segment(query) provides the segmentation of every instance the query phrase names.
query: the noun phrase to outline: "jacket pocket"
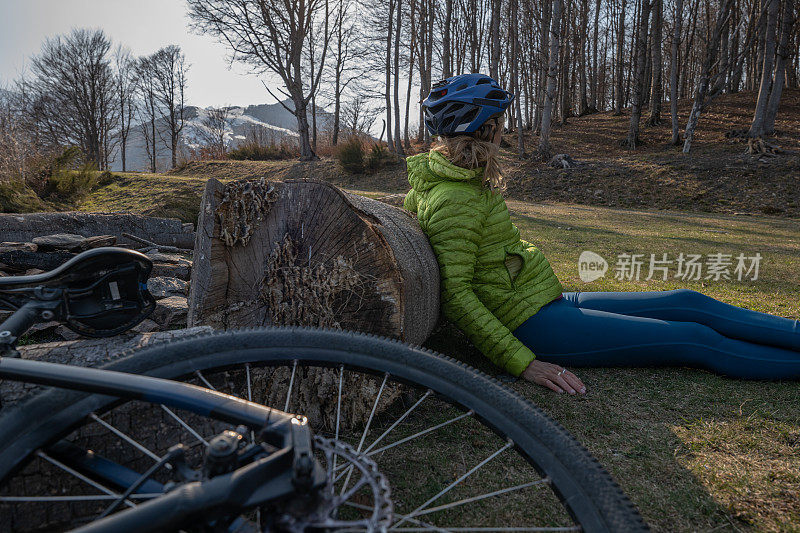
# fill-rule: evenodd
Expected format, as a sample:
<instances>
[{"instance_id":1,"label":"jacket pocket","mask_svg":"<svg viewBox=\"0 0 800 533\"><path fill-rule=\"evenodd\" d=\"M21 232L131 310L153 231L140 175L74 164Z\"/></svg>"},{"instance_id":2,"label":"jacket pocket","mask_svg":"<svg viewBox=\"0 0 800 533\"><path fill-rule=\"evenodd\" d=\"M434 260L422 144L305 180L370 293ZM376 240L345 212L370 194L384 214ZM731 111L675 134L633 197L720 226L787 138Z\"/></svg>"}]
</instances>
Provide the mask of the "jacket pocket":
<instances>
[{"instance_id":1,"label":"jacket pocket","mask_svg":"<svg viewBox=\"0 0 800 533\"><path fill-rule=\"evenodd\" d=\"M524 268L527 257L524 251L517 250L514 245L504 247L504 266L508 280L509 285L513 288L516 288L516 281Z\"/></svg>"}]
</instances>

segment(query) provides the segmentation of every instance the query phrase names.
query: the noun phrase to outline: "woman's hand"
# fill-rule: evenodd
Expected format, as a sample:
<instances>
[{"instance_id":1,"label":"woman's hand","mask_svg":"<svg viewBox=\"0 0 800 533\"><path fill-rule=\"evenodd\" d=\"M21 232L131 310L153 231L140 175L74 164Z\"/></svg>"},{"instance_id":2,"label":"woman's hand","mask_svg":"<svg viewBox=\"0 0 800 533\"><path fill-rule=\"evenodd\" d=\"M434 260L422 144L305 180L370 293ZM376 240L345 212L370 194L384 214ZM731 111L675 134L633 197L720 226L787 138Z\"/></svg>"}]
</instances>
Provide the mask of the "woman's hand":
<instances>
[{"instance_id":1,"label":"woman's hand","mask_svg":"<svg viewBox=\"0 0 800 533\"><path fill-rule=\"evenodd\" d=\"M585 386L579 378L569 371L558 365L534 359L522 373L523 378L548 388L562 394L565 390L571 394L585 394L586 390Z\"/></svg>"}]
</instances>

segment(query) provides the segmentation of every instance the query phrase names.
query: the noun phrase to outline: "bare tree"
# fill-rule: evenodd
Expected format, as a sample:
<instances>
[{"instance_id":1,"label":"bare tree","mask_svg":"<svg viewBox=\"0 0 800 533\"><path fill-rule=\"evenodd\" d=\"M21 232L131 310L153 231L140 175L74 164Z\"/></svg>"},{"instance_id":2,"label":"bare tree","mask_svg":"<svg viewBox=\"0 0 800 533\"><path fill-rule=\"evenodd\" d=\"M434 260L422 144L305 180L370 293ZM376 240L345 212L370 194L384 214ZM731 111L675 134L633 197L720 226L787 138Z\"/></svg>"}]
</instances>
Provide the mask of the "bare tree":
<instances>
[{"instance_id":1,"label":"bare tree","mask_svg":"<svg viewBox=\"0 0 800 533\"><path fill-rule=\"evenodd\" d=\"M108 165L107 151L111 129L115 129L117 120L115 101L115 79L109 55L111 43L101 30L76 29L68 35L46 40L40 55L34 57L31 62L33 78L25 85L39 108L40 126L54 144L72 144L80 147L87 161L104 170Z\"/></svg>"},{"instance_id":2,"label":"bare tree","mask_svg":"<svg viewBox=\"0 0 800 533\"><path fill-rule=\"evenodd\" d=\"M135 62L129 51L121 46L117 46L114 56L116 75L115 83L116 103L119 115L119 125L117 135L119 139L119 147L123 172L127 171L127 146L135 110Z\"/></svg>"},{"instance_id":3,"label":"bare tree","mask_svg":"<svg viewBox=\"0 0 800 533\"><path fill-rule=\"evenodd\" d=\"M640 10L640 17L638 25L638 35L636 41L636 68L633 81L632 107L628 134L626 138L622 141L623 145L633 149L639 144L639 128L643 103L647 48L648 25L651 6L651 0L642 0Z\"/></svg>"},{"instance_id":4,"label":"bare tree","mask_svg":"<svg viewBox=\"0 0 800 533\"><path fill-rule=\"evenodd\" d=\"M253 65L259 72L268 72L279 75L285 87L277 90L292 100L293 108L289 107L276 97L281 104L298 119L301 160L317 159L310 142L307 109L311 97L316 93L321 77L331 33L328 0L309 0L297 2L283 2L276 0L187 0L190 16L197 31L214 35L230 47L234 59ZM322 19L322 34L319 39L322 48L317 68L307 77L308 69L304 67L304 56L303 51L308 39L308 34L318 19Z\"/></svg>"},{"instance_id":5,"label":"bare tree","mask_svg":"<svg viewBox=\"0 0 800 533\"><path fill-rule=\"evenodd\" d=\"M334 35L335 49L332 54L333 99L334 111L331 144L337 145L340 131L342 98L344 92L351 83L357 78L358 74L354 59L360 55L356 42L357 37L356 26L347 22L353 5L349 0L339 0L334 29Z\"/></svg>"},{"instance_id":6,"label":"bare tree","mask_svg":"<svg viewBox=\"0 0 800 533\"><path fill-rule=\"evenodd\" d=\"M223 159L227 151L226 135L230 130L228 125L229 107L213 108L206 109L206 114L201 121L199 127L195 127L195 135L207 149L211 157L215 159Z\"/></svg>"},{"instance_id":7,"label":"bare tree","mask_svg":"<svg viewBox=\"0 0 800 533\"><path fill-rule=\"evenodd\" d=\"M790 56L789 39L792 32L795 21L794 4L793 0L784 0L783 5L783 16L780 40L778 46L776 53L776 60L774 80L772 89L766 111L766 115L763 129L765 134L770 134L774 133L774 129L775 121L784 86L785 80L786 67Z\"/></svg>"},{"instance_id":8,"label":"bare tree","mask_svg":"<svg viewBox=\"0 0 800 533\"><path fill-rule=\"evenodd\" d=\"M491 49L489 69L491 77L497 80L499 79L499 69L501 49L500 40L500 24L502 0L491 0L491 14L490 37L490 51Z\"/></svg>"},{"instance_id":9,"label":"bare tree","mask_svg":"<svg viewBox=\"0 0 800 533\"><path fill-rule=\"evenodd\" d=\"M625 31L625 16L626 0L621 0L621 6L617 30L616 57L615 91L616 101L615 115L621 115L624 104L623 77L623 69L624 63L623 54L623 50Z\"/></svg>"},{"instance_id":10,"label":"bare tree","mask_svg":"<svg viewBox=\"0 0 800 533\"><path fill-rule=\"evenodd\" d=\"M160 49L150 57L151 68L150 73L154 76L155 88L155 94L167 129L166 133L168 137L166 142L171 154L171 165L173 169L177 164L177 155L180 143L180 136L185 124L185 91L187 83L186 75L188 68L185 62L185 57L178 45L170 45Z\"/></svg>"},{"instance_id":11,"label":"bare tree","mask_svg":"<svg viewBox=\"0 0 800 533\"><path fill-rule=\"evenodd\" d=\"M721 36L725 25L729 22L733 0L723 0L719 8L713 30L706 43L706 53L695 95L692 109L686 125L683 153L690 153L694 132L702 112L718 92L723 84L717 84L712 89L712 69L716 62L719 49Z\"/></svg>"},{"instance_id":12,"label":"bare tree","mask_svg":"<svg viewBox=\"0 0 800 533\"><path fill-rule=\"evenodd\" d=\"M764 33L764 38L763 61L761 67L761 79L759 87L759 93L752 123L747 136L754 137L759 137L764 134L765 124L768 104L773 83L773 70L775 59L775 46L778 11L780 6L780 0L765 0L767 3L767 10L766 29Z\"/></svg>"},{"instance_id":13,"label":"bare tree","mask_svg":"<svg viewBox=\"0 0 800 533\"><path fill-rule=\"evenodd\" d=\"M662 74L662 45L663 23L663 0L654 0L653 7L653 19L651 37L652 77L650 100L650 115L646 124L654 126L661 124L662 93L663 95Z\"/></svg>"},{"instance_id":14,"label":"bare tree","mask_svg":"<svg viewBox=\"0 0 800 533\"><path fill-rule=\"evenodd\" d=\"M549 55L546 86L539 145L539 157L543 160L549 159L551 154L551 149L549 141L557 80L558 74L558 66L560 46L561 19L563 8L563 0L553 0L553 7L550 30L549 49Z\"/></svg>"},{"instance_id":15,"label":"bare tree","mask_svg":"<svg viewBox=\"0 0 800 533\"><path fill-rule=\"evenodd\" d=\"M679 143L678 104L678 64L682 21L683 15L683 0L676 0L675 9L673 38L671 48L670 79L670 104L672 128L672 137L671 144L677 146Z\"/></svg>"},{"instance_id":16,"label":"bare tree","mask_svg":"<svg viewBox=\"0 0 800 533\"><path fill-rule=\"evenodd\" d=\"M140 57L135 64L136 80L136 87L139 103L137 111L139 116L140 129L151 172L157 172L157 126L156 122L159 117L159 112L155 68L150 57Z\"/></svg>"},{"instance_id":17,"label":"bare tree","mask_svg":"<svg viewBox=\"0 0 800 533\"><path fill-rule=\"evenodd\" d=\"M394 82L393 89L395 122L394 125L394 148L396 153L401 156L404 156L404 151L401 139L400 109L399 104L399 89L400 67L400 42L402 23L402 7L401 0L397 0L396 29L395 27L394 56L393 68L394 72Z\"/></svg>"}]
</instances>

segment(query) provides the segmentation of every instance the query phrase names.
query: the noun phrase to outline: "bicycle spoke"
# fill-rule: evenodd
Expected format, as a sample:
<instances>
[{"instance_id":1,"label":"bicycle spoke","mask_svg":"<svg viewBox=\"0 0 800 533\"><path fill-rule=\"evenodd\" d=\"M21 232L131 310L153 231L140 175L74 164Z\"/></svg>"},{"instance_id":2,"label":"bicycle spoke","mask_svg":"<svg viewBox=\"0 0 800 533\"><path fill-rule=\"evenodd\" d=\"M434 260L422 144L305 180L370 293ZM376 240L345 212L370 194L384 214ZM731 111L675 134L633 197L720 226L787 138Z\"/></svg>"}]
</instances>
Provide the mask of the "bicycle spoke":
<instances>
[{"instance_id":1,"label":"bicycle spoke","mask_svg":"<svg viewBox=\"0 0 800 533\"><path fill-rule=\"evenodd\" d=\"M374 402L367 422L356 451L360 453L369 430L372 421L387 381L389 377L389 373L386 373ZM353 470L352 464L348 469L347 477L344 482L341 494L346 490Z\"/></svg>"},{"instance_id":2,"label":"bicycle spoke","mask_svg":"<svg viewBox=\"0 0 800 533\"><path fill-rule=\"evenodd\" d=\"M120 494L89 478L67 466L43 452L38 450L36 454L41 458L49 462L55 466L74 476L74 477L115 498L119 498ZM129 507L137 507L134 503L127 499L123 502Z\"/></svg>"},{"instance_id":3,"label":"bicycle spoke","mask_svg":"<svg viewBox=\"0 0 800 533\"><path fill-rule=\"evenodd\" d=\"M96 495L55 496L0 496L0 502L17 503L79 502L80 501L99 501L116 500L118 496L107 494L98 494ZM141 494L130 494L127 499L151 499L163 496L163 493L143 493Z\"/></svg>"},{"instance_id":4,"label":"bicycle spoke","mask_svg":"<svg viewBox=\"0 0 800 533\"><path fill-rule=\"evenodd\" d=\"M394 529L404 522L410 517L414 517L427 507L429 505L454 488L486 464L512 446L514 442L508 441L505 445L493 453L457 479L437 494L428 500L409 514L407 518L396 523L389 529Z\"/></svg>"},{"instance_id":5,"label":"bicycle spoke","mask_svg":"<svg viewBox=\"0 0 800 533\"><path fill-rule=\"evenodd\" d=\"M292 391L298 362L295 359L293 362L292 370L290 378L289 386L283 410L284 412L288 412L289 405ZM249 389L249 364L248 366L248 391Z\"/></svg>"},{"instance_id":6,"label":"bicycle spoke","mask_svg":"<svg viewBox=\"0 0 800 533\"><path fill-rule=\"evenodd\" d=\"M367 453L392 431L420 405L426 398L432 394L432 392L429 388L421 398L416 402L402 415L382 434L365 449L363 453Z\"/></svg>"},{"instance_id":7,"label":"bicycle spoke","mask_svg":"<svg viewBox=\"0 0 800 533\"><path fill-rule=\"evenodd\" d=\"M449 420L436 425L392 443L365 454L371 456L379 453L427 434L446 426L473 415L474 411L470 410Z\"/></svg>"},{"instance_id":8,"label":"bicycle spoke","mask_svg":"<svg viewBox=\"0 0 800 533\"><path fill-rule=\"evenodd\" d=\"M93 413L91 413L90 418L110 431L143 453L156 461L160 461L162 458L129 436L120 430Z\"/></svg>"},{"instance_id":9,"label":"bicycle spoke","mask_svg":"<svg viewBox=\"0 0 800 533\"><path fill-rule=\"evenodd\" d=\"M201 442L207 447L209 442L200 435L181 418L176 414L168 408L162 404L160 404L161 408L166 412L172 417L193 436Z\"/></svg>"},{"instance_id":10,"label":"bicycle spoke","mask_svg":"<svg viewBox=\"0 0 800 533\"><path fill-rule=\"evenodd\" d=\"M208 388L215 391L217 390L204 376L199 370L194 372L196 373L195 374L206 386Z\"/></svg>"},{"instance_id":11,"label":"bicycle spoke","mask_svg":"<svg viewBox=\"0 0 800 533\"><path fill-rule=\"evenodd\" d=\"M340 427L341 405L342 395L342 389L343 379L344 365L340 365L339 370L338 394L337 401L336 421L335 428L335 434L334 439L338 441L339 437ZM335 473L336 469L337 455L334 454L333 459L333 470Z\"/></svg>"},{"instance_id":12,"label":"bicycle spoke","mask_svg":"<svg viewBox=\"0 0 800 533\"><path fill-rule=\"evenodd\" d=\"M394 516L398 518L407 518L408 521L424 527L419 531L438 531L444 533L448 533L451 529L445 529L425 522L396 512L394 512ZM372 507L347 501L342 504L361 510L372 511Z\"/></svg>"},{"instance_id":13,"label":"bicycle spoke","mask_svg":"<svg viewBox=\"0 0 800 533\"><path fill-rule=\"evenodd\" d=\"M495 491L481 495L467 498L432 508L426 509L417 513L416 516L419 516L436 512L463 505L469 503L520 490L530 487L545 485L550 483L550 477L546 477L539 480Z\"/></svg>"},{"instance_id":14,"label":"bicycle spoke","mask_svg":"<svg viewBox=\"0 0 800 533\"><path fill-rule=\"evenodd\" d=\"M252 390L251 379L250 364L246 362L245 367L247 387L247 399L248 401L252 401Z\"/></svg>"}]
</instances>

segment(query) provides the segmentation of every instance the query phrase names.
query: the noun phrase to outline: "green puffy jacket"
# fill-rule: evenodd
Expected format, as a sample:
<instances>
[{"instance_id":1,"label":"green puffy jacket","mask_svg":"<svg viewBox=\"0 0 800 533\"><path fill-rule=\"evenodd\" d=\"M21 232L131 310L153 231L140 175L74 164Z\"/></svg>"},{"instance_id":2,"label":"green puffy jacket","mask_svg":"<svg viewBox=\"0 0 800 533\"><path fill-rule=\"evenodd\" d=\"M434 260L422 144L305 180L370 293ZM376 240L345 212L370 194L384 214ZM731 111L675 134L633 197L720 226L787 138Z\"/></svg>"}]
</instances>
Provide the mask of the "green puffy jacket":
<instances>
[{"instance_id":1,"label":"green puffy jacket","mask_svg":"<svg viewBox=\"0 0 800 533\"><path fill-rule=\"evenodd\" d=\"M559 296L563 289L546 258L535 246L521 239L518 229L511 221L505 201L499 193L493 193L482 185L482 169L470 170L453 165L439 152L433 151L407 158L409 181L412 187L404 200L404 208L415 213L435 252L440 268L443 311L492 362L514 375L519 375L536 356L511 333L543 306Z\"/></svg>"}]
</instances>

